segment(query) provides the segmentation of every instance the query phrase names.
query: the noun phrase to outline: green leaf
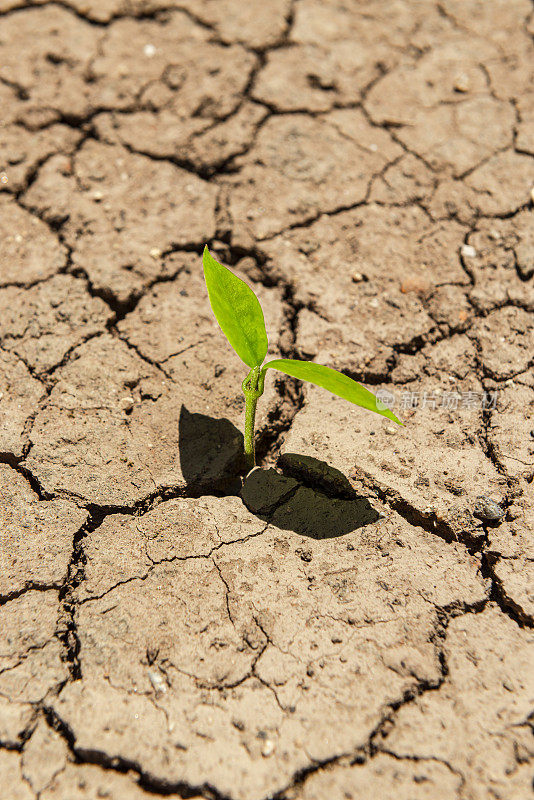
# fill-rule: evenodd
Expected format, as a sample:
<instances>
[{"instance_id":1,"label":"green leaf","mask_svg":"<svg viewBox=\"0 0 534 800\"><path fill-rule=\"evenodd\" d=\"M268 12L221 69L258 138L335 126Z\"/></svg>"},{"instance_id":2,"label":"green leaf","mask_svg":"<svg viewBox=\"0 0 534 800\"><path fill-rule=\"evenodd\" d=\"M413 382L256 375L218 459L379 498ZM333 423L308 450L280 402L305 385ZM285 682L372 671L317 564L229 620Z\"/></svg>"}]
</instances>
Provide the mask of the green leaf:
<instances>
[{"instance_id":1,"label":"green leaf","mask_svg":"<svg viewBox=\"0 0 534 800\"><path fill-rule=\"evenodd\" d=\"M377 413L401 425L403 425L389 409L379 407L375 395L363 386L347 376L331 368L311 362L288 359L277 359L267 363L263 368L264 372L267 368L273 368L298 379L310 382L329 391L333 394L361 407Z\"/></svg>"},{"instance_id":2,"label":"green leaf","mask_svg":"<svg viewBox=\"0 0 534 800\"><path fill-rule=\"evenodd\" d=\"M263 312L256 296L250 287L212 257L206 245L203 255L203 268L211 307L220 327L237 355L251 368L262 364L267 352L268 343Z\"/></svg>"}]
</instances>

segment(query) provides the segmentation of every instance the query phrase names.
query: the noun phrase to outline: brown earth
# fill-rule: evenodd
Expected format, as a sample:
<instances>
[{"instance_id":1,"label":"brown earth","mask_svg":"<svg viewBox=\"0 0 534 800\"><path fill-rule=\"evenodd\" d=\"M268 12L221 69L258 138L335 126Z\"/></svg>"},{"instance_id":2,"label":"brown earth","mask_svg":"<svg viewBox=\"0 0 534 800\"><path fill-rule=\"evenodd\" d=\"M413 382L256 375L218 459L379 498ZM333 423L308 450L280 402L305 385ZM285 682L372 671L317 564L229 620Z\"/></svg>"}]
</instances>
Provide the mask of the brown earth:
<instances>
[{"instance_id":1,"label":"brown earth","mask_svg":"<svg viewBox=\"0 0 534 800\"><path fill-rule=\"evenodd\" d=\"M0 0L0 642L0 800L147 800L166 797L220 800L525 800L533 796L534 732L534 112L533 7L528 0L117 0ZM265 310L272 354L315 359L394 396L403 429L318 390L270 374L257 419L260 465L240 484L244 369L217 329L203 286L200 255L204 244L252 284ZM483 391L496 401L481 407Z\"/></svg>"}]
</instances>

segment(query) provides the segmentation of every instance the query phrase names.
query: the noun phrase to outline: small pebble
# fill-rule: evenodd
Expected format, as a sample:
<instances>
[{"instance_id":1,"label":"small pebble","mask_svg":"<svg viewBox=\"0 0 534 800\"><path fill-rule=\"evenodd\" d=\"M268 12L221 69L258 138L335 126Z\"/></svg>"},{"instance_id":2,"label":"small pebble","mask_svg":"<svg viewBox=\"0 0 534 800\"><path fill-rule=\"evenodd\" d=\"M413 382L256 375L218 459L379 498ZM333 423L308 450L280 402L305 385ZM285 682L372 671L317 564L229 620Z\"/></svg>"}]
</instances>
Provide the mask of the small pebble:
<instances>
[{"instance_id":1,"label":"small pebble","mask_svg":"<svg viewBox=\"0 0 534 800\"><path fill-rule=\"evenodd\" d=\"M317 250L319 245L316 241L310 240L306 240L301 243L299 247L300 251L307 255Z\"/></svg>"},{"instance_id":2,"label":"small pebble","mask_svg":"<svg viewBox=\"0 0 534 800\"><path fill-rule=\"evenodd\" d=\"M474 514L481 519L491 521L501 521L505 512L499 504L487 496L480 496L475 499Z\"/></svg>"},{"instance_id":3,"label":"small pebble","mask_svg":"<svg viewBox=\"0 0 534 800\"><path fill-rule=\"evenodd\" d=\"M388 435L395 435L397 431L396 430L396 429L390 426L387 426L385 429L385 433Z\"/></svg>"},{"instance_id":4,"label":"small pebble","mask_svg":"<svg viewBox=\"0 0 534 800\"><path fill-rule=\"evenodd\" d=\"M162 676L157 672L153 670L149 670L148 675L149 679L154 689L158 693L165 693L167 689L165 682Z\"/></svg>"},{"instance_id":5,"label":"small pebble","mask_svg":"<svg viewBox=\"0 0 534 800\"><path fill-rule=\"evenodd\" d=\"M102 200L104 196L102 191L98 190L95 190L92 194L92 199L98 202Z\"/></svg>"},{"instance_id":6,"label":"small pebble","mask_svg":"<svg viewBox=\"0 0 534 800\"><path fill-rule=\"evenodd\" d=\"M455 79L454 83L454 87L455 91L463 93L468 92L470 87L468 76L461 72Z\"/></svg>"},{"instance_id":7,"label":"small pebble","mask_svg":"<svg viewBox=\"0 0 534 800\"><path fill-rule=\"evenodd\" d=\"M477 252L476 250L472 245L464 244L461 248L461 256L469 258L473 258L477 256Z\"/></svg>"},{"instance_id":8,"label":"small pebble","mask_svg":"<svg viewBox=\"0 0 534 800\"><path fill-rule=\"evenodd\" d=\"M520 506L516 505L512 505L507 509L506 516L507 520L514 521L522 516L522 510Z\"/></svg>"},{"instance_id":9,"label":"small pebble","mask_svg":"<svg viewBox=\"0 0 534 800\"><path fill-rule=\"evenodd\" d=\"M354 272L352 275L352 280L354 283L358 283L364 281L364 277L362 273L358 272Z\"/></svg>"},{"instance_id":10,"label":"small pebble","mask_svg":"<svg viewBox=\"0 0 534 800\"><path fill-rule=\"evenodd\" d=\"M154 56L156 52L156 47L152 44L146 44L143 49L144 55L150 58Z\"/></svg>"},{"instance_id":11,"label":"small pebble","mask_svg":"<svg viewBox=\"0 0 534 800\"><path fill-rule=\"evenodd\" d=\"M125 397L120 400L120 408L124 411L129 411L133 408L134 404L134 398L130 397Z\"/></svg>"},{"instance_id":12,"label":"small pebble","mask_svg":"<svg viewBox=\"0 0 534 800\"><path fill-rule=\"evenodd\" d=\"M262 756L264 757L268 757L272 755L274 751L275 747L274 743L271 739L266 739L263 746L262 751Z\"/></svg>"},{"instance_id":13,"label":"small pebble","mask_svg":"<svg viewBox=\"0 0 534 800\"><path fill-rule=\"evenodd\" d=\"M150 256L155 259L159 259L161 257L162 253L162 252L159 248L155 247L150 250Z\"/></svg>"},{"instance_id":14,"label":"small pebble","mask_svg":"<svg viewBox=\"0 0 534 800\"><path fill-rule=\"evenodd\" d=\"M3 173L1 173L0 176L0 182L3 184L7 184L8 182L8 178L7 174Z\"/></svg>"}]
</instances>

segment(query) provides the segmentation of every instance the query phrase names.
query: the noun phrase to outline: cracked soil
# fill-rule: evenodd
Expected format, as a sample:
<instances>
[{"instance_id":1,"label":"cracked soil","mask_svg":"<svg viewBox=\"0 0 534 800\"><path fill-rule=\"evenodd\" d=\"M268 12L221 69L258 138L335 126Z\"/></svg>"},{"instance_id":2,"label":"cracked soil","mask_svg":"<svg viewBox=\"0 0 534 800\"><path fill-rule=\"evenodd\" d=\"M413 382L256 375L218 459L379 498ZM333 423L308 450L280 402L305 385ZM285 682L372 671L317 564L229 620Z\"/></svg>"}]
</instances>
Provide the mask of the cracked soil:
<instances>
[{"instance_id":1,"label":"cracked soil","mask_svg":"<svg viewBox=\"0 0 534 800\"><path fill-rule=\"evenodd\" d=\"M180 800L526 800L533 797L534 753L534 9L530 0L264 0L0 0L0 800ZM255 288L265 310L272 353L317 360L395 396L404 429L290 378L269 376L257 419L260 468L241 481L244 369L221 335L208 304L199 260L204 244ZM497 399L487 407L468 401L485 392ZM442 400L457 393L457 407Z\"/></svg>"}]
</instances>

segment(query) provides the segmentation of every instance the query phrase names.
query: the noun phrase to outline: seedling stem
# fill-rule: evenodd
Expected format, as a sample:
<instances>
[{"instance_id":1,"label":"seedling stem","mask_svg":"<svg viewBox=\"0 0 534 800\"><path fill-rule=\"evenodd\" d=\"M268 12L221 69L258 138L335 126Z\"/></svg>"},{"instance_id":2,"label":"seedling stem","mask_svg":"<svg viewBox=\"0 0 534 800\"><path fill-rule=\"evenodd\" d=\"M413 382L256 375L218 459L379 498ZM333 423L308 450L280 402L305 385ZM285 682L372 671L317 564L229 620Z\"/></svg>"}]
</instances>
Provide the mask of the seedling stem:
<instances>
[{"instance_id":1,"label":"seedling stem","mask_svg":"<svg viewBox=\"0 0 534 800\"><path fill-rule=\"evenodd\" d=\"M245 424L244 445L245 457L247 461L247 465L251 470L255 465L255 445L254 438L255 420L257 401L264 391L265 372L261 369L261 365L252 368L243 382L242 387L245 397Z\"/></svg>"}]
</instances>

